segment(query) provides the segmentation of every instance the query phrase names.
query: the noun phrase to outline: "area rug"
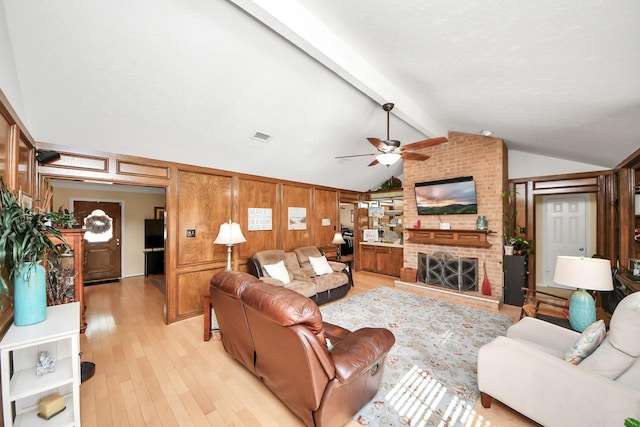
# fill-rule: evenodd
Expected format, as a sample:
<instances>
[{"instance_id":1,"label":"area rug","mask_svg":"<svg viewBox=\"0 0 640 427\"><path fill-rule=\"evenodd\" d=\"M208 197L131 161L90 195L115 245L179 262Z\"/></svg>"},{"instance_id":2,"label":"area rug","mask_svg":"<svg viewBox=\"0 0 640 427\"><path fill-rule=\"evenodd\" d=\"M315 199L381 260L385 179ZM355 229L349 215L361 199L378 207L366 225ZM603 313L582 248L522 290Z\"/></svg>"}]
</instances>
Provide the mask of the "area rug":
<instances>
[{"instance_id":1,"label":"area rug","mask_svg":"<svg viewBox=\"0 0 640 427\"><path fill-rule=\"evenodd\" d=\"M478 348L499 335L504 335L513 321L512 317L385 287L380 287L320 308L324 320L354 331L363 327L385 327L393 332L396 342L386 359L381 387L373 400L355 415L354 419L362 425L375 426L463 426L468 421L475 403L479 396L476 371Z\"/></svg>"}]
</instances>

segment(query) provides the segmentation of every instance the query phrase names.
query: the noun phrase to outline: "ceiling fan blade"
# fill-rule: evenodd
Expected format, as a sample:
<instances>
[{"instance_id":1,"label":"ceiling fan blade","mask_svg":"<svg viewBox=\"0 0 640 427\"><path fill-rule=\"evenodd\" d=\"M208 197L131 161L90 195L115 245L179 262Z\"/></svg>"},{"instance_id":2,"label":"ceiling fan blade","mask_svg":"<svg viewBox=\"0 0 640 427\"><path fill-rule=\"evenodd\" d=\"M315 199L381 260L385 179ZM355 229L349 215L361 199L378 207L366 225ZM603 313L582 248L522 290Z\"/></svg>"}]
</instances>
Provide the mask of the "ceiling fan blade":
<instances>
[{"instance_id":1,"label":"ceiling fan blade","mask_svg":"<svg viewBox=\"0 0 640 427\"><path fill-rule=\"evenodd\" d=\"M417 160L422 161L426 160L430 158L431 157L423 154L410 151L403 151L401 154L402 159L405 160Z\"/></svg>"},{"instance_id":2,"label":"ceiling fan blade","mask_svg":"<svg viewBox=\"0 0 640 427\"><path fill-rule=\"evenodd\" d=\"M406 149L419 149L431 147L437 145L447 142L449 140L445 137L440 137L436 138L433 138L415 142L403 146Z\"/></svg>"},{"instance_id":3,"label":"ceiling fan blade","mask_svg":"<svg viewBox=\"0 0 640 427\"><path fill-rule=\"evenodd\" d=\"M375 160L371 162L368 166L374 166L378 164L379 163L377 159L373 159Z\"/></svg>"},{"instance_id":4,"label":"ceiling fan blade","mask_svg":"<svg viewBox=\"0 0 640 427\"><path fill-rule=\"evenodd\" d=\"M371 137L366 139L375 147L379 150L381 151L386 150L384 149L388 146L380 139Z\"/></svg>"},{"instance_id":5,"label":"ceiling fan blade","mask_svg":"<svg viewBox=\"0 0 640 427\"><path fill-rule=\"evenodd\" d=\"M354 157L371 156L377 155L379 153L372 153L368 154L352 155L339 156L336 156L335 159L348 158Z\"/></svg>"}]
</instances>

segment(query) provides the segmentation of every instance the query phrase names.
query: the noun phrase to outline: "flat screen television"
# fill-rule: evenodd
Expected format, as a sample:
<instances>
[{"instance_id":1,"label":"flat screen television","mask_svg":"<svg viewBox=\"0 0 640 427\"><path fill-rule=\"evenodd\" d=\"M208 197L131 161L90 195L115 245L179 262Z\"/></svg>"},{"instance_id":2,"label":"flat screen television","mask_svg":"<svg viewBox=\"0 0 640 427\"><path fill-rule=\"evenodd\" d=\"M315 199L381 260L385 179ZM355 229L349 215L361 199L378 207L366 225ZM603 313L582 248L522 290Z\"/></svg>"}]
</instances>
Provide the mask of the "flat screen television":
<instances>
[{"instance_id":1,"label":"flat screen television","mask_svg":"<svg viewBox=\"0 0 640 427\"><path fill-rule=\"evenodd\" d=\"M468 176L442 180L417 183L415 185L415 191L418 215L436 215L459 214L477 214L477 205L475 183L472 176Z\"/></svg>"},{"instance_id":2,"label":"flat screen television","mask_svg":"<svg viewBox=\"0 0 640 427\"><path fill-rule=\"evenodd\" d=\"M164 219L145 219L145 249L164 248Z\"/></svg>"}]
</instances>

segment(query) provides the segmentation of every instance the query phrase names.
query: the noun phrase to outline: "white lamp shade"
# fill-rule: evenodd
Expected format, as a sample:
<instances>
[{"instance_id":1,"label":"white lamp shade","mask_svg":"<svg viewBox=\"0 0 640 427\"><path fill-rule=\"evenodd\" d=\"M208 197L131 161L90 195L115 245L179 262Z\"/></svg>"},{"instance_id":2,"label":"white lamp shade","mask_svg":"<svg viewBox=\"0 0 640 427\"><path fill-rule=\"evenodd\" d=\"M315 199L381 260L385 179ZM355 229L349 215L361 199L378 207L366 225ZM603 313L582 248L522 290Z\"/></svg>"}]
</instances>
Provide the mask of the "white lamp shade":
<instances>
[{"instance_id":1,"label":"white lamp shade","mask_svg":"<svg viewBox=\"0 0 640 427\"><path fill-rule=\"evenodd\" d=\"M341 244L345 244L346 242L343 237L341 233L335 233L334 236L332 243L333 244L337 245Z\"/></svg>"},{"instance_id":2,"label":"white lamp shade","mask_svg":"<svg viewBox=\"0 0 640 427\"><path fill-rule=\"evenodd\" d=\"M553 281L558 284L572 288L577 288L589 290L605 291L609 291L613 290L612 272L609 260L596 258L589 258L570 256L557 256Z\"/></svg>"},{"instance_id":3,"label":"white lamp shade","mask_svg":"<svg viewBox=\"0 0 640 427\"><path fill-rule=\"evenodd\" d=\"M218 236L217 236L213 243L215 244L235 245L234 244L246 242L246 240L241 231L239 224L229 220L229 222L221 224Z\"/></svg>"},{"instance_id":4,"label":"white lamp shade","mask_svg":"<svg viewBox=\"0 0 640 427\"><path fill-rule=\"evenodd\" d=\"M376 156L376 160L380 163L386 166L392 165L393 164L398 161L401 157L401 155L396 153L383 153Z\"/></svg>"}]
</instances>

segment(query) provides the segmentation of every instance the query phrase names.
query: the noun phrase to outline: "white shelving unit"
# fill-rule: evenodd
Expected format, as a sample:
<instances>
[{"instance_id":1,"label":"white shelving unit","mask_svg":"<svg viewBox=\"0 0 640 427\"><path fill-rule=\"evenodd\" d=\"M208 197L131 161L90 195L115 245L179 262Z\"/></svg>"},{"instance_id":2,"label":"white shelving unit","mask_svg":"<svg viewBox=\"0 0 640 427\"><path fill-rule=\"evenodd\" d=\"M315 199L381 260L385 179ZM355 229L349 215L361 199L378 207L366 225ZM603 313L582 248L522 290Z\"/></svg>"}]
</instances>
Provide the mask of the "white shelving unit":
<instances>
[{"instance_id":1,"label":"white shelving unit","mask_svg":"<svg viewBox=\"0 0 640 427\"><path fill-rule=\"evenodd\" d=\"M44 322L27 326L11 326L0 343L0 364L2 379L2 391L4 427L13 426L36 427L40 426L57 427L80 427L80 359L79 354L80 302L47 307L47 317ZM66 409L49 420L40 419L38 405L40 401L54 393L62 395L65 399ZM54 372L38 377L36 371L40 353L47 350L56 360L56 368Z\"/></svg>"}]
</instances>

